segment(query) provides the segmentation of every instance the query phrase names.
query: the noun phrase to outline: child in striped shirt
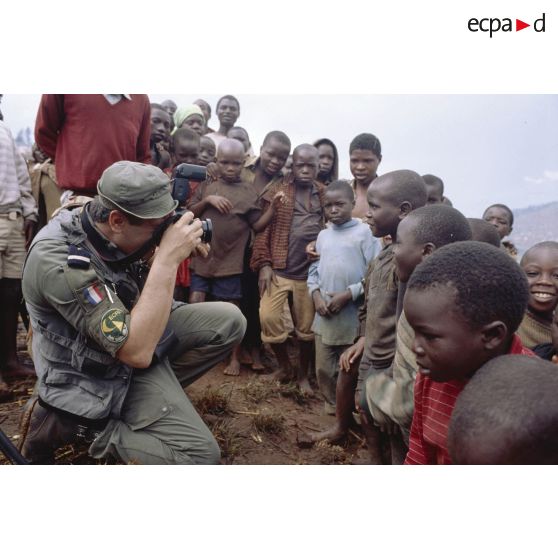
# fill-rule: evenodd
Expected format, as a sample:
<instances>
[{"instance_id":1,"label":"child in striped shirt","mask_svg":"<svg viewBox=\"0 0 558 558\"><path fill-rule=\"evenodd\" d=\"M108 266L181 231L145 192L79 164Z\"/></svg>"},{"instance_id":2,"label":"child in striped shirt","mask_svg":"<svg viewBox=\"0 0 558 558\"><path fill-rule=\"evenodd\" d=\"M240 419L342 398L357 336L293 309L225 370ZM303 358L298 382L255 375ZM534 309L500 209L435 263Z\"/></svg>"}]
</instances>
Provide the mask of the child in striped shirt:
<instances>
[{"instance_id":1,"label":"child in striped shirt","mask_svg":"<svg viewBox=\"0 0 558 558\"><path fill-rule=\"evenodd\" d=\"M493 358L506 354L533 355L531 351L524 348L515 332L523 317L529 298L527 279L517 264L503 251L487 244L474 241L452 243L439 249L416 268L409 280L404 301L404 312L415 333L413 347L418 367L414 396L415 408L411 429L409 448L405 464L451 464L447 446L447 435L449 422L457 397L470 379L481 366Z\"/></svg>"}]
</instances>

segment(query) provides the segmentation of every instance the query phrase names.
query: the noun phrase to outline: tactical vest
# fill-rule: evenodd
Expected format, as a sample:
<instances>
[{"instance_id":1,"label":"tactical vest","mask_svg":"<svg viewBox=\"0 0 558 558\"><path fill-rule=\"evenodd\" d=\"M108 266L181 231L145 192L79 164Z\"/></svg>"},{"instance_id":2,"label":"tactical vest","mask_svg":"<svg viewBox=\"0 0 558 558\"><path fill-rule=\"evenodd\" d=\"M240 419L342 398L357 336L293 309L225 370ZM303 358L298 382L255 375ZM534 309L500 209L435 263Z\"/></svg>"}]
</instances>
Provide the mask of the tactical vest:
<instances>
[{"instance_id":1,"label":"tactical vest","mask_svg":"<svg viewBox=\"0 0 558 558\"><path fill-rule=\"evenodd\" d=\"M78 331L57 312L48 312L27 301L28 309L33 329L33 356L38 379L38 395L46 404L66 412L93 420L119 418L131 379L132 369L106 352L95 342ZM121 300L130 310L139 295L140 289L137 280L133 279L135 264L120 271L109 268L87 242L87 236L82 228L79 216L80 208L70 211L63 211L46 226L34 240L27 257L40 242L56 240L70 252L72 245L79 250L86 250L90 257L90 265L88 270L65 268L65 273L69 272L73 291L91 284L92 272L103 283L113 287L115 291L127 292L127 301L121 296Z\"/></svg>"}]
</instances>

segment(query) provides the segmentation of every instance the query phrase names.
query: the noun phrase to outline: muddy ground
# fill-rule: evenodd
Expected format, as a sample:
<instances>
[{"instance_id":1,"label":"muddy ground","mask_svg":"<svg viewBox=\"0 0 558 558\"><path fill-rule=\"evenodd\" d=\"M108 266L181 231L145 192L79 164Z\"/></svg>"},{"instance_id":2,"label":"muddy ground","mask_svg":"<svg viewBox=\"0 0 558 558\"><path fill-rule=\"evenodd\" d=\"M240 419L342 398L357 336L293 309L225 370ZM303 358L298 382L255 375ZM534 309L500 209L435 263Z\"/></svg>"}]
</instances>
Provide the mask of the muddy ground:
<instances>
[{"instance_id":1,"label":"muddy ground","mask_svg":"<svg viewBox=\"0 0 558 558\"><path fill-rule=\"evenodd\" d=\"M221 363L188 388L186 392L214 434L221 448L223 464L366 464L366 453L361 433L355 425L343 446L321 444L309 449L300 449L297 444L297 434L321 430L333 424L334 418L325 414L323 410L323 401L317 396L305 398L293 383L283 385L270 380L268 374L256 374L247 366L243 366L239 377L234 378L223 374L224 367ZM32 391L34 382L30 380L10 383L13 393L12 400L0 404L0 428L17 444L19 436L18 425L22 410ZM73 445L58 450L56 463L61 464L102 464L87 455L87 447ZM25 345L24 333L22 327L18 342L20 358L27 364L31 364ZM275 365L272 355L266 354L267 371L271 372ZM9 463L0 452L0 465ZM291 358L296 361L296 349L293 345Z\"/></svg>"}]
</instances>

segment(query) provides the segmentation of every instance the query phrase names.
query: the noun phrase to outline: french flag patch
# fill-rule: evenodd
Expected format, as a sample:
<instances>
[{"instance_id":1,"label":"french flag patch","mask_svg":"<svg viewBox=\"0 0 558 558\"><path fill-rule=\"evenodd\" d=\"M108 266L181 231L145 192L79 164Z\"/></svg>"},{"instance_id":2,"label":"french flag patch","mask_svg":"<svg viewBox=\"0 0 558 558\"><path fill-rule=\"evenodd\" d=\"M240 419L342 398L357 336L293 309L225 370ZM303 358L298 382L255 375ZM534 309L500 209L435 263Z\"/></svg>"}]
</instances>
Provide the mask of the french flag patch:
<instances>
[{"instance_id":1,"label":"french flag patch","mask_svg":"<svg viewBox=\"0 0 558 558\"><path fill-rule=\"evenodd\" d=\"M101 290L95 284L88 287L84 290L84 297L87 302L94 306L101 302L103 299L103 295Z\"/></svg>"}]
</instances>

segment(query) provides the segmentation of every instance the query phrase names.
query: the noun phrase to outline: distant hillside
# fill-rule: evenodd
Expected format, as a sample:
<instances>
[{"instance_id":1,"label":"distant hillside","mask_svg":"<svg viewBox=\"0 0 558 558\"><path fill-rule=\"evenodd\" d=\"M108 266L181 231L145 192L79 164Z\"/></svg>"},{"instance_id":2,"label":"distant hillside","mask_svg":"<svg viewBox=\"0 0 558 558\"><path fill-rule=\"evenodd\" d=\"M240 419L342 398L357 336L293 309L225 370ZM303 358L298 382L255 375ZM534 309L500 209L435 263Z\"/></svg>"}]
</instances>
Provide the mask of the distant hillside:
<instances>
[{"instance_id":1,"label":"distant hillside","mask_svg":"<svg viewBox=\"0 0 558 558\"><path fill-rule=\"evenodd\" d=\"M546 240L551 240L558 241L558 202L552 202L547 204L520 209L514 209L514 220L513 231L509 239L516 245L520 254L536 243Z\"/></svg>"}]
</instances>

